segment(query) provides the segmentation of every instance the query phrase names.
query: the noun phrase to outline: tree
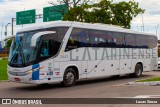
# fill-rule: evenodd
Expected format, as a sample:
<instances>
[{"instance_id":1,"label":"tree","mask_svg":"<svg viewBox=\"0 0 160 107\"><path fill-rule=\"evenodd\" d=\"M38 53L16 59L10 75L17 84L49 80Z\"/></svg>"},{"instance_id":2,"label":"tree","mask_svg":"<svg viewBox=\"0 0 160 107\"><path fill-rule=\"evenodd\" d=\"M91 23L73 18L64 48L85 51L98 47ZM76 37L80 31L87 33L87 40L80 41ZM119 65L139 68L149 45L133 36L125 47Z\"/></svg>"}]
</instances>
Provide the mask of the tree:
<instances>
[{"instance_id":1,"label":"tree","mask_svg":"<svg viewBox=\"0 0 160 107\"><path fill-rule=\"evenodd\" d=\"M140 8L139 9L139 4L137 2L131 1L127 2L121 1L123 2L115 3L112 5L112 11L113 15L112 20L112 24L119 25L126 28L130 28L131 27L130 23L131 24L132 19L138 15L139 14L145 13L143 12L146 10L144 10Z\"/></svg>"},{"instance_id":2,"label":"tree","mask_svg":"<svg viewBox=\"0 0 160 107\"><path fill-rule=\"evenodd\" d=\"M87 12L89 11L85 10L89 8L89 5L85 4L83 4L83 5L75 7L70 9L64 17L63 20L76 21L81 22L85 22L91 17L89 17L91 14L91 12Z\"/></svg>"},{"instance_id":3,"label":"tree","mask_svg":"<svg viewBox=\"0 0 160 107\"><path fill-rule=\"evenodd\" d=\"M12 42L12 39L7 39L5 43L5 49L9 50Z\"/></svg>"},{"instance_id":4,"label":"tree","mask_svg":"<svg viewBox=\"0 0 160 107\"><path fill-rule=\"evenodd\" d=\"M93 2L95 0L57 0L57 2L61 5L62 4L66 4L67 8L68 11L73 8L77 8L76 7L84 4L88 4ZM53 2L48 2L48 3L53 5L56 6L58 5Z\"/></svg>"},{"instance_id":5,"label":"tree","mask_svg":"<svg viewBox=\"0 0 160 107\"><path fill-rule=\"evenodd\" d=\"M59 0L59 3L65 3L68 7L68 11L66 15L64 15L64 19L63 20L73 21L77 21L91 23L101 23L117 25L121 26L125 28L130 28L131 26L131 20L139 14L145 13L143 12L146 11L140 8L138 3L133 0L132 0L128 2L123 1L121 2L116 3L111 0L101 0L100 2L96 3L94 3L89 0ZM51 2L50 4L52 4Z\"/></svg>"}]
</instances>

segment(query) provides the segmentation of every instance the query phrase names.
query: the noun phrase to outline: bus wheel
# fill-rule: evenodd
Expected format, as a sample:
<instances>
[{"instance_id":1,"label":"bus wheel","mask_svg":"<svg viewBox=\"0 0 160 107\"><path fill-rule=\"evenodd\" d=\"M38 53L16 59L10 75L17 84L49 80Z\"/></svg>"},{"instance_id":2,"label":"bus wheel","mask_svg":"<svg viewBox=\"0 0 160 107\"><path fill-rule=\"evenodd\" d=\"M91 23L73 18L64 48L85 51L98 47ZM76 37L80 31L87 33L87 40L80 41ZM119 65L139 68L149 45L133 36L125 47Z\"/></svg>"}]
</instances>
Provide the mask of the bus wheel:
<instances>
[{"instance_id":1,"label":"bus wheel","mask_svg":"<svg viewBox=\"0 0 160 107\"><path fill-rule=\"evenodd\" d=\"M77 79L76 72L73 68L67 68L64 74L63 79L63 85L69 87L75 85Z\"/></svg>"},{"instance_id":2,"label":"bus wheel","mask_svg":"<svg viewBox=\"0 0 160 107\"><path fill-rule=\"evenodd\" d=\"M137 78L142 76L143 69L141 64L136 64L135 68L135 72L129 76L136 77Z\"/></svg>"}]
</instances>

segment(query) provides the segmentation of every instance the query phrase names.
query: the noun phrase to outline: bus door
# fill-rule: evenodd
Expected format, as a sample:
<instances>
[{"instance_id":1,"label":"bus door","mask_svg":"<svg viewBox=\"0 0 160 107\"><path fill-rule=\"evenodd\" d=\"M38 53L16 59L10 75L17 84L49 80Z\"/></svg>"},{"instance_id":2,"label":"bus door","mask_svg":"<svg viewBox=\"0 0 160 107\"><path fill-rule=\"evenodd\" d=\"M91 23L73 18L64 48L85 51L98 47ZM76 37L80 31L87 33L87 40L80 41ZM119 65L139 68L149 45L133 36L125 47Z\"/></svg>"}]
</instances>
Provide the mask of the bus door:
<instances>
[{"instance_id":1,"label":"bus door","mask_svg":"<svg viewBox=\"0 0 160 107\"><path fill-rule=\"evenodd\" d=\"M43 67L40 72L41 79L42 78L48 79L48 81L54 79L54 77L59 77L59 73L60 75L59 71L59 67L58 65L60 64L54 63L54 62L53 58L50 57L54 57L58 52L60 45L60 44L57 40L56 42L55 35L56 34L45 34L47 35L43 35L41 39L40 51L39 58L41 67L42 65ZM55 72L54 67L56 67L56 71L58 71L58 72Z\"/></svg>"}]
</instances>

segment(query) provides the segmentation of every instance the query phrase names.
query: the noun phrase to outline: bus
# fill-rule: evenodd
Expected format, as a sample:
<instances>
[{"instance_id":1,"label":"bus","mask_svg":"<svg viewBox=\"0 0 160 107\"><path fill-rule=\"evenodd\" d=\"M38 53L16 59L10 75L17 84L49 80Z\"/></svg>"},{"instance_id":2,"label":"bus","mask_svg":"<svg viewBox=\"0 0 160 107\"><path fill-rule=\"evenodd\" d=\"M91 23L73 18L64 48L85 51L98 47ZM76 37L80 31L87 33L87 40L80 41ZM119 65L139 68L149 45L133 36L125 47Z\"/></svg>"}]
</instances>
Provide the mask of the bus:
<instances>
[{"instance_id":1,"label":"bus","mask_svg":"<svg viewBox=\"0 0 160 107\"><path fill-rule=\"evenodd\" d=\"M62 83L66 86L71 86L75 85L76 81L80 80L113 76L128 75L134 77L141 77L143 71L149 71L153 70L157 68L157 38L155 35L151 34L134 31L116 26L103 24L92 24L79 22L61 21L56 21L54 22L47 22L33 25L27 28L24 28L18 31L12 43L10 50L8 68L8 72L9 80L14 82L18 82L34 84L42 84L58 82Z\"/></svg>"}]
</instances>

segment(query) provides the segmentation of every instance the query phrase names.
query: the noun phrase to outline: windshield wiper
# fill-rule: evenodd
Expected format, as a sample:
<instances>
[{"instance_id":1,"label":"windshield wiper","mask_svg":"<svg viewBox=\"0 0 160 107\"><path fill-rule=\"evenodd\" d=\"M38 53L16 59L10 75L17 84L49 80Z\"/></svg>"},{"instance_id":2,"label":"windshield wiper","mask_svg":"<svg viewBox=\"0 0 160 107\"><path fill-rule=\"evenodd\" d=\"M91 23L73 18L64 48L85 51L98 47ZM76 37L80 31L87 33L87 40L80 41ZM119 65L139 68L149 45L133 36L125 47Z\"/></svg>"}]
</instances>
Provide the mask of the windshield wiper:
<instances>
[{"instance_id":1,"label":"windshield wiper","mask_svg":"<svg viewBox=\"0 0 160 107\"><path fill-rule=\"evenodd\" d=\"M22 62L22 65L25 65L25 60L24 62L25 58L24 60L24 55L22 51L23 44L19 45L21 46L20 49L20 54Z\"/></svg>"},{"instance_id":2,"label":"windshield wiper","mask_svg":"<svg viewBox=\"0 0 160 107\"><path fill-rule=\"evenodd\" d=\"M18 56L18 50L20 55L21 56L22 64L23 66L24 64L23 55L21 51L19 50L22 49L22 45L23 44L19 43L19 47L16 49L15 53L11 59L10 64L14 63L13 62L13 60L16 56L17 54Z\"/></svg>"}]
</instances>

